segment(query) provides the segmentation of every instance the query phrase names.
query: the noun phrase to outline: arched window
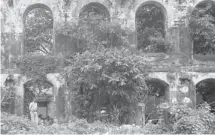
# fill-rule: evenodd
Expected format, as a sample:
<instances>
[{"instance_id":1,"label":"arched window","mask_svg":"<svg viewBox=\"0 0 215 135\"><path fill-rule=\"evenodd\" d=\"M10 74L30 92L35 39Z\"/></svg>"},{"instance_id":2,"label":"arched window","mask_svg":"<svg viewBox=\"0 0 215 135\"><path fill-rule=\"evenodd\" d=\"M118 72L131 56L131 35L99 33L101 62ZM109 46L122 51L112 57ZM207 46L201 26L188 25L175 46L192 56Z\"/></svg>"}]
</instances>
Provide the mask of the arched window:
<instances>
[{"instance_id":1,"label":"arched window","mask_svg":"<svg viewBox=\"0 0 215 135\"><path fill-rule=\"evenodd\" d=\"M43 54L51 54L53 49L53 17L51 9L47 6L42 4L36 4L28 7L25 11L23 16L24 30L24 52L27 53L35 53L35 52Z\"/></svg>"},{"instance_id":2,"label":"arched window","mask_svg":"<svg viewBox=\"0 0 215 135\"><path fill-rule=\"evenodd\" d=\"M99 3L93 2L94 3L90 3L84 6L81 11L79 15L79 18L85 18L94 20L98 20L98 21L102 20L109 21L110 19L110 15L108 9L103 5Z\"/></svg>"},{"instance_id":3,"label":"arched window","mask_svg":"<svg viewBox=\"0 0 215 135\"><path fill-rule=\"evenodd\" d=\"M196 84L196 93L197 91L196 98L196 104L198 105L204 102L206 102L210 105L212 109L211 112L215 112L215 79L209 78L211 79L207 79L203 80Z\"/></svg>"},{"instance_id":4,"label":"arched window","mask_svg":"<svg viewBox=\"0 0 215 135\"><path fill-rule=\"evenodd\" d=\"M191 30L191 32L193 43L193 48L194 58L198 59L205 55L214 55L215 53L215 48L214 44L215 44L214 38L215 34L215 2L208 0L209 1L204 1L198 4L192 13L189 26Z\"/></svg>"},{"instance_id":5,"label":"arched window","mask_svg":"<svg viewBox=\"0 0 215 135\"><path fill-rule=\"evenodd\" d=\"M79 33L80 34L79 38L79 42L78 46L84 45L91 48L93 47L97 47L102 44L103 46L107 45L108 40L108 36L107 32L103 29L110 20L110 15L108 10L105 6L101 4L96 2L93 2L86 5L82 8L80 13L79 16L79 26L77 27L81 27L78 29L81 29Z\"/></svg>"},{"instance_id":6,"label":"arched window","mask_svg":"<svg viewBox=\"0 0 215 135\"><path fill-rule=\"evenodd\" d=\"M164 41L165 33L165 18L164 9L161 4L157 3L146 3L142 5L141 5L136 12L136 16L135 19L136 23L137 39L137 48L145 52L166 52L167 50L167 46L165 46L165 39Z\"/></svg>"}]
</instances>

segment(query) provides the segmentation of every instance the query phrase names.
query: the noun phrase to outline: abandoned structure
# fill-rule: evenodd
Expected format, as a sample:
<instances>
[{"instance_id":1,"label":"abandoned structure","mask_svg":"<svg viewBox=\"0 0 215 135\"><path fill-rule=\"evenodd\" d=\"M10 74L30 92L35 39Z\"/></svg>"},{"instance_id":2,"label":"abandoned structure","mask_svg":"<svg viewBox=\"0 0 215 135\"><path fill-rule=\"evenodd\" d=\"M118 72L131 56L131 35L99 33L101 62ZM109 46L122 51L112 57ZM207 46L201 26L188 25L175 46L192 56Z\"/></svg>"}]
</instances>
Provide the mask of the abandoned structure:
<instances>
[{"instance_id":1,"label":"abandoned structure","mask_svg":"<svg viewBox=\"0 0 215 135\"><path fill-rule=\"evenodd\" d=\"M182 4L176 0L130 0L122 4L124 0L70 0L70 3L66 5L66 0L4 0L1 15L1 35L10 37L5 43L6 46L1 45L1 49L6 53L1 55L1 86L4 86L6 81L11 73L14 75L14 84L16 87L16 94L20 96L22 99L15 102L15 113L22 116L25 112L24 104L25 93L26 89L30 89L31 78L24 77L11 62L11 58L21 56L25 54L25 40L25 21L26 17L30 11L36 8L40 8L45 9L50 12L53 18L53 29L52 34L54 55L63 54L69 49L73 50L77 49L71 45L72 41L56 36L55 31L57 25L66 21L77 22L81 12L89 9L93 7L99 8L98 12L102 11L110 22L117 22L124 26L130 27L133 31L130 37L130 45L136 45L141 44L138 40L138 28L136 24L139 12L143 12L140 9L147 5L157 7L161 12L158 18L162 21L160 28L164 31L163 35L169 42L173 44L173 53L177 54L181 53L183 55L173 60L176 64L179 63L180 67L176 67L181 70L169 71L169 63L158 64L153 58L148 62L154 64L152 70L149 74L150 79L147 84L153 85L162 91L162 94L158 93L156 100L151 101L159 104L163 98L173 103L178 102L189 103L193 108L203 100L207 102L214 102L215 100L211 101L207 101L207 97L203 94L212 93L209 95L215 95L215 66L214 61L206 60L201 60L195 57L194 49L195 45L190 35L184 33L179 29L183 26L187 26L189 22L185 19L180 19L189 12L190 7L195 7L204 2L211 2L211 0L187 0ZM40 113L54 117L57 113L54 107L60 86L64 83L58 79L59 73L47 74L50 84L43 88L48 90L44 91L51 97L38 100ZM209 91L203 92L198 92L205 86L200 86L203 81ZM146 106L146 112L150 112L151 108ZM68 48L62 48L62 45L66 45ZM199 88L194 90L193 87Z\"/></svg>"}]
</instances>

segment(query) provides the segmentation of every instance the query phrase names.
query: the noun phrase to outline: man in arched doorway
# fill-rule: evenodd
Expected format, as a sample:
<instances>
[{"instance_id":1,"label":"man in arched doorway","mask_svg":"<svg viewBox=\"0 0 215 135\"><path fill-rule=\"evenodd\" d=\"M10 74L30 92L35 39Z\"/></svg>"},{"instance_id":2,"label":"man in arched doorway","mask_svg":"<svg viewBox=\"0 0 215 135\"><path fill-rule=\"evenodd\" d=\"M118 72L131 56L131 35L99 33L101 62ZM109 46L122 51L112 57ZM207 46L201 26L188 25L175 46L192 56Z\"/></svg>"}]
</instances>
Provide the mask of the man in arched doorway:
<instances>
[{"instance_id":1,"label":"man in arched doorway","mask_svg":"<svg viewBox=\"0 0 215 135\"><path fill-rule=\"evenodd\" d=\"M30 102L29 108L31 117L31 121L36 124L38 124L38 120L37 111L37 103L35 99L35 97L31 103Z\"/></svg>"}]
</instances>

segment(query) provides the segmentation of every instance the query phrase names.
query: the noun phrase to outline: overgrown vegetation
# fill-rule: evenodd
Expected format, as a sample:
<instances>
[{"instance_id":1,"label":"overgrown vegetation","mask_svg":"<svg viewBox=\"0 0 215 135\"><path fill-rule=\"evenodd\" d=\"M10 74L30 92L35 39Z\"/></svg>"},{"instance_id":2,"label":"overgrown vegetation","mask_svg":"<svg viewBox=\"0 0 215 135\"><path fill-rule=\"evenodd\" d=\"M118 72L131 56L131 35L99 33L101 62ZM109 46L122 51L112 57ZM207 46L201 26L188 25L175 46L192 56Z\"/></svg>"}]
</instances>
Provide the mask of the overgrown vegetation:
<instances>
[{"instance_id":1,"label":"overgrown vegetation","mask_svg":"<svg viewBox=\"0 0 215 135\"><path fill-rule=\"evenodd\" d=\"M134 109L138 102L144 99L144 95L145 97L147 92L147 87L145 83L147 66L145 62L142 57L131 53L129 50L107 49L101 47L100 49L92 51L87 51L81 54L77 54L70 60L68 65L65 69L66 80L71 92L74 96L73 99L78 108L77 107L76 115L82 118L92 119L96 116L96 111L102 107L107 107L108 112L113 113L110 117L110 121L118 124L123 123L127 123L126 120L121 119L128 117L129 110L129 106L133 105ZM114 113L112 112L117 111Z\"/></svg>"},{"instance_id":2,"label":"overgrown vegetation","mask_svg":"<svg viewBox=\"0 0 215 135\"><path fill-rule=\"evenodd\" d=\"M165 14L163 10L159 7L154 5L155 4L148 4L139 8L136 14L137 37L138 49L140 49L144 51L145 52L163 52L165 53L170 51L171 49L171 44L166 41L165 36Z\"/></svg>"},{"instance_id":3,"label":"overgrown vegetation","mask_svg":"<svg viewBox=\"0 0 215 135\"><path fill-rule=\"evenodd\" d=\"M194 48L194 50L193 48L194 54L201 54L203 55L214 54L215 50L214 42L215 30L215 21L214 16L215 18L215 12L214 8L215 6L214 2L210 1L206 2L203 2L197 5L196 8L193 9L188 18L190 23L189 25L190 31L191 36L192 36Z\"/></svg>"},{"instance_id":4,"label":"overgrown vegetation","mask_svg":"<svg viewBox=\"0 0 215 135\"><path fill-rule=\"evenodd\" d=\"M38 52L44 54L52 54L53 52L53 39L52 35L53 31L53 19L51 11L48 10L43 8L35 8L28 12L26 16L24 21L25 35L25 42L24 40L25 45L25 49L26 53Z\"/></svg>"},{"instance_id":5,"label":"overgrown vegetation","mask_svg":"<svg viewBox=\"0 0 215 135\"><path fill-rule=\"evenodd\" d=\"M192 109L188 107L185 105L181 105L173 106L171 109L171 114L175 114L172 116L174 116L172 120L174 124L173 129L174 133L186 133L191 134L189 133L196 134L211 134L215 133L214 127L215 125L215 116L214 114L209 111L211 111L211 107L206 103L204 103L197 109Z\"/></svg>"},{"instance_id":6,"label":"overgrown vegetation","mask_svg":"<svg viewBox=\"0 0 215 135\"><path fill-rule=\"evenodd\" d=\"M41 90L47 80L46 75L57 71L59 66L63 69L61 73L63 75L66 82L60 90L58 99L64 105L58 104L59 110L63 112L61 116L67 119L67 123L45 127L32 125L29 121L19 117L11 116L4 117L3 124L9 127L2 128L4 133L66 133L82 134L95 133L119 133L123 134L140 133L214 133L215 120L215 116L210 113L210 107L206 105L198 109L192 109L184 105L172 105L167 111L170 116L169 123L159 122L157 124L147 123L145 127L131 126L125 126L117 127L110 124L120 125L130 123L129 119L134 119L137 112L137 104L140 102L145 102L149 90L146 83L149 66L144 55L130 50L129 43L129 35L131 32L129 28L123 28L118 24L108 22L108 15L103 13L93 13L91 9L80 15L79 24L75 23L65 22L64 26L59 26L57 30L57 34L65 35L74 41L75 46L80 49L78 53L72 54L63 59L48 55L28 54L15 61L18 67L24 75L25 75L33 80L26 84L24 88L29 89L31 84ZM165 16L162 10L156 6L148 5L140 9L137 14L138 40L138 49L148 52L162 52L166 53L171 50L171 46L165 38ZM52 46L52 35L51 37L52 21L51 14L45 11L39 14L39 10L35 10L35 17L26 21L26 44L28 52L41 51L46 54L51 54ZM213 46L214 27L211 15L205 16L206 11L197 11L193 13L190 19L190 29L195 42L205 44L204 47L200 47L193 52L197 53L206 53L214 51ZM106 115L105 120L106 124L94 121L101 119L101 114ZM32 99L33 91L30 95L26 94L25 99ZM74 114L79 119L68 119ZM28 100L24 106L28 108ZM199 18L195 18L195 13L197 14ZM48 21L44 20L48 16ZM171 69L176 68L171 66Z\"/></svg>"},{"instance_id":7,"label":"overgrown vegetation","mask_svg":"<svg viewBox=\"0 0 215 135\"><path fill-rule=\"evenodd\" d=\"M6 80L4 84L5 85L1 87L1 111L6 112L10 112L8 113L14 114L15 106L16 91L14 78L13 75L9 75L9 76Z\"/></svg>"},{"instance_id":8,"label":"overgrown vegetation","mask_svg":"<svg viewBox=\"0 0 215 135\"><path fill-rule=\"evenodd\" d=\"M22 74L28 77L36 80L38 79L43 80L44 76L45 78L48 73L55 73L57 69L60 64L60 59L58 57L47 55L33 54L28 54L30 55L27 55L20 57L16 59L14 59L14 63L15 62L17 66L20 70Z\"/></svg>"},{"instance_id":9,"label":"overgrown vegetation","mask_svg":"<svg viewBox=\"0 0 215 135\"><path fill-rule=\"evenodd\" d=\"M57 70L60 64L60 60L58 57L45 55L29 54L30 55L25 55L19 58L15 59L14 60L14 61L19 69L20 69L21 73L31 79L33 85L39 88L40 92L42 88L42 86L47 80L47 79L46 75L50 73L55 73Z\"/></svg>"},{"instance_id":10,"label":"overgrown vegetation","mask_svg":"<svg viewBox=\"0 0 215 135\"><path fill-rule=\"evenodd\" d=\"M206 104L203 105L197 109L191 109L184 105L172 105L168 111L170 113L171 117L170 116L171 123L169 126L164 123L160 122L156 125L148 123L143 127L128 125L123 125L119 127L113 125L101 123L102 122L97 121L93 123L89 123L83 119L78 119L74 117L69 117L69 122L57 125L47 126L49 127L41 126L37 126L31 123L30 121L23 117L19 117L2 113L1 117L2 121L1 129L1 133L6 134L12 134L16 133L25 134L35 134L33 133L42 134L68 134L66 133L75 134L105 134L103 133L112 134L169 134L174 134L172 133L181 134L214 134L215 132L214 128L215 124L215 115L210 113L210 106Z\"/></svg>"},{"instance_id":11,"label":"overgrown vegetation","mask_svg":"<svg viewBox=\"0 0 215 135\"><path fill-rule=\"evenodd\" d=\"M116 23L112 23L108 22L108 17L101 17L101 15L93 15L89 16L84 13L83 14L80 19L78 24L76 23L66 22L68 23L62 24L61 24L60 28L59 26L56 32L58 35L62 35L67 36L71 39L72 39L74 45L80 53L90 49L94 50L101 46L105 46L107 48L113 47L117 47L119 48L123 46L125 47L129 47L129 43L128 39L131 32L132 31L128 28L121 28L123 27Z\"/></svg>"}]
</instances>

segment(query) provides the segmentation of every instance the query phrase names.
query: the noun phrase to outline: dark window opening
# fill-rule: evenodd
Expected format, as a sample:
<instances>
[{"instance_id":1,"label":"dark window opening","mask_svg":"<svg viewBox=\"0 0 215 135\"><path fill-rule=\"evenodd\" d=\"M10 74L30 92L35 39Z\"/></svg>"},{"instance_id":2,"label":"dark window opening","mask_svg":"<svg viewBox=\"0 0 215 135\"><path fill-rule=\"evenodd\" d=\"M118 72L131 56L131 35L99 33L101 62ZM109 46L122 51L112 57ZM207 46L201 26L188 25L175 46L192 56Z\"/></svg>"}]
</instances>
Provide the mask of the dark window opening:
<instances>
[{"instance_id":1,"label":"dark window opening","mask_svg":"<svg viewBox=\"0 0 215 135\"><path fill-rule=\"evenodd\" d=\"M215 45L214 47L215 42L214 39L215 33L214 28L215 30L215 3L212 1L206 1L199 3L196 7L196 8L192 13L192 17L191 17L189 26L191 29L191 33L193 41L193 49L194 57L198 59L199 58L201 58L201 56L205 56L206 58L206 54L210 59L210 56L215 54Z\"/></svg>"},{"instance_id":2,"label":"dark window opening","mask_svg":"<svg viewBox=\"0 0 215 135\"><path fill-rule=\"evenodd\" d=\"M165 42L165 16L161 8L157 6L154 4L146 4L148 5L144 5L137 10L136 15L136 23L137 39L137 43L138 49L139 49L145 52L167 52L168 48L168 47Z\"/></svg>"},{"instance_id":3,"label":"dark window opening","mask_svg":"<svg viewBox=\"0 0 215 135\"><path fill-rule=\"evenodd\" d=\"M211 107L211 112L215 113L215 79L207 79L205 80L204 80L198 83L196 86L197 95L196 100L197 103L196 104L198 105L202 103L207 102Z\"/></svg>"},{"instance_id":4,"label":"dark window opening","mask_svg":"<svg viewBox=\"0 0 215 135\"><path fill-rule=\"evenodd\" d=\"M106 7L101 4L97 3L91 3L87 5L83 7L83 8L79 16L79 18L83 19L94 20L94 21L97 20L98 22L103 21L108 21L110 20L110 16L108 11Z\"/></svg>"},{"instance_id":5,"label":"dark window opening","mask_svg":"<svg viewBox=\"0 0 215 135\"><path fill-rule=\"evenodd\" d=\"M36 7L34 4L35 8L34 6L29 12L27 8L27 10L23 19L24 21L24 30L25 34L24 43L24 47L25 53L31 53L48 54L52 54L53 50L53 19L52 12L47 8Z\"/></svg>"},{"instance_id":6,"label":"dark window opening","mask_svg":"<svg viewBox=\"0 0 215 135\"><path fill-rule=\"evenodd\" d=\"M14 5L14 1L12 0L8 0L8 5L9 7L13 7Z\"/></svg>"},{"instance_id":7,"label":"dark window opening","mask_svg":"<svg viewBox=\"0 0 215 135\"><path fill-rule=\"evenodd\" d=\"M108 9L103 5L99 3L93 2L92 2L83 7L79 15L79 23L81 26L82 27L86 27L85 32L83 29L83 35L85 35L88 33L93 33L88 35L87 38L85 36L80 39L79 40L78 38L79 42L77 46L84 45L89 46L94 45L98 46L102 44L103 46L108 47L111 41L109 40L114 36L110 34L108 30L106 31L103 29L108 28L110 19L110 15ZM88 40L88 37L92 37L90 38ZM114 44L117 44L115 41ZM94 42L91 41L94 40Z\"/></svg>"},{"instance_id":8,"label":"dark window opening","mask_svg":"<svg viewBox=\"0 0 215 135\"><path fill-rule=\"evenodd\" d=\"M47 107L48 102L38 102L38 107Z\"/></svg>"}]
</instances>

